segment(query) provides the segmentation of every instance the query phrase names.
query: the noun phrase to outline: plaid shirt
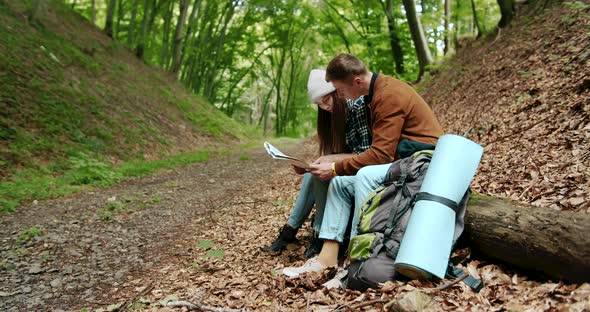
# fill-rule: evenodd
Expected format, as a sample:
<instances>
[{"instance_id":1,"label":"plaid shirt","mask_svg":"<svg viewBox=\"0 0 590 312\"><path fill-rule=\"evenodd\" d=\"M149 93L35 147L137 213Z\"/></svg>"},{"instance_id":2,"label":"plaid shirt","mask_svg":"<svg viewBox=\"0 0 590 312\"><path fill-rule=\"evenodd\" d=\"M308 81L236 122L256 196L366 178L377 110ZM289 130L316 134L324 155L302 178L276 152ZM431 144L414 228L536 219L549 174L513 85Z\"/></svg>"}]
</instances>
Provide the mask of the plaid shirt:
<instances>
[{"instance_id":1,"label":"plaid shirt","mask_svg":"<svg viewBox=\"0 0 590 312\"><path fill-rule=\"evenodd\" d=\"M348 150L357 154L359 154L365 151L370 147L372 140L372 134L368 124L368 112L369 108L365 103L365 99L363 95L357 99L353 101L349 99L346 102L347 106L346 129L346 145Z\"/></svg>"}]
</instances>

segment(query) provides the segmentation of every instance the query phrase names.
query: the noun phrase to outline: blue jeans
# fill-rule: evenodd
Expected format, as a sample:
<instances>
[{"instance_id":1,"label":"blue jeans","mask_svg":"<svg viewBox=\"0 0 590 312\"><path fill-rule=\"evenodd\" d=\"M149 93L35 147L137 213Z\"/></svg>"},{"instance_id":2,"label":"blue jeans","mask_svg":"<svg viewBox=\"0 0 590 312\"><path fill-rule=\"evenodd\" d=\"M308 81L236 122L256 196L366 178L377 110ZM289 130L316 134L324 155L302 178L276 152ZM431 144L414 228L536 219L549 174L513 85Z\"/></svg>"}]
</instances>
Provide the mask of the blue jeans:
<instances>
[{"instance_id":1,"label":"blue jeans","mask_svg":"<svg viewBox=\"0 0 590 312\"><path fill-rule=\"evenodd\" d=\"M319 238L327 240L334 240L342 243L350 219L351 211L353 211L353 215L351 229L351 238L356 235L359 221L359 210L363 202L368 195L382 183L391 164L383 164L364 167L359 170L355 176L337 176L330 181Z\"/></svg>"},{"instance_id":2,"label":"blue jeans","mask_svg":"<svg viewBox=\"0 0 590 312\"><path fill-rule=\"evenodd\" d=\"M306 172L303 176L302 184L293 209L287 222L290 227L296 229L300 228L311 212L311 211L315 202L316 205L316 212L314 220L314 231L319 233L322 222L328 189L328 182L321 181L311 174Z\"/></svg>"}]
</instances>

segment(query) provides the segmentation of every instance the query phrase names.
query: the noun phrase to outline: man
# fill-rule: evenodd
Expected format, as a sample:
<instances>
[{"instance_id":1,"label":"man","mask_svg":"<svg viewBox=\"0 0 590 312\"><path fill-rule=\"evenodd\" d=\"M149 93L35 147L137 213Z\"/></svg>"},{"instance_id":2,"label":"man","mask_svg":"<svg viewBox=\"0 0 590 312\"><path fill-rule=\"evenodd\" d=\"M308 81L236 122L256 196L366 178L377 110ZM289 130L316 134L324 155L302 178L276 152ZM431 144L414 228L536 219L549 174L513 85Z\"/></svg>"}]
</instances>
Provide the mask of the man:
<instances>
[{"instance_id":1,"label":"man","mask_svg":"<svg viewBox=\"0 0 590 312\"><path fill-rule=\"evenodd\" d=\"M326 74L325 70L314 69L310 73L307 87L310 100L318 106L318 114L317 131L321 157L315 162L326 161L335 161L354 156L367 150L371 143L371 136L368 125L366 107L363 96L357 99L345 101L337 96L333 84L325 80ZM294 168L296 173L303 175L301 187L294 206L287 222L281 229L278 236L269 246L260 249L264 252L276 252L284 250L289 243L296 241L297 232L309 215L315 203L316 211L313 224L313 239L305 252L306 258L311 258L320 252L323 242L318 237L327 195L329 181L321 181L303 169Z\"/></svg>"},{"instance_id":2,"label":"man","mask_svg":"<svg viewBox=\"0 0 590 312\"><path fill-rule=\"evenodd\" d=\"M358 222L358 208L367 195L382 182L391 162L401 157L407 157L420 150L433 148L443 131L433 112L421 97L407 84L390 76L369 72L364 64L355 56L348 54L340 54L329 63L326 73L326 80L333 84L339 96L345 98L356 98L363 95L370 110L369 119L372 136L372 143L368 150L353 157L337 161L320 161L311 165L311 173L321 180L330 180L326 205L319 237L325 241L318 257L311 258L301 267L289 267L282 270L285 275L293 277L305 272L320 271L328 267L337 266L337 256L352 209L353 199L354 205L351 237L355 236Z\"/></svg>"}]
</instances>

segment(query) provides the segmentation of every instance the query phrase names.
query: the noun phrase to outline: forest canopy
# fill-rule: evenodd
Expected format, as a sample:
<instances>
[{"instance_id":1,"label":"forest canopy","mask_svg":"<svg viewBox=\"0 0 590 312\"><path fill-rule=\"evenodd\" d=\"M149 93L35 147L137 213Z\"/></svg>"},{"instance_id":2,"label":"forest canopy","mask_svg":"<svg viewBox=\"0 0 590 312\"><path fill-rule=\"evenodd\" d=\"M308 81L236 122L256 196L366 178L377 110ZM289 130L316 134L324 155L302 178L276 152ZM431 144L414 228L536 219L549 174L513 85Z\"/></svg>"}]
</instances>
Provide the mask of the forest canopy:
<instances>
[{"instance_id":1,"label":"forest canopy","mask_svg":"<svg viewBox=\"0 0 590 312\"><path fill-rule=\"evenodd\" d=\"M191 90L209 101L228 115L259 127L266 134L281 136L300 136L310 134L315 124L316 107L310 104L306 92L307 75L312 68L323 68L332 57L340 53L353 53L365 62L370 70L394 76L405 81L418 81L428 70L436 67L466 37L475 37L494 32L501 19L500 3L513 8L513 1L479 0L331 0L64 0L65 3L102 29L110 36L130 49L147 63L169 71Z\"/></svg>"}]
</instances>

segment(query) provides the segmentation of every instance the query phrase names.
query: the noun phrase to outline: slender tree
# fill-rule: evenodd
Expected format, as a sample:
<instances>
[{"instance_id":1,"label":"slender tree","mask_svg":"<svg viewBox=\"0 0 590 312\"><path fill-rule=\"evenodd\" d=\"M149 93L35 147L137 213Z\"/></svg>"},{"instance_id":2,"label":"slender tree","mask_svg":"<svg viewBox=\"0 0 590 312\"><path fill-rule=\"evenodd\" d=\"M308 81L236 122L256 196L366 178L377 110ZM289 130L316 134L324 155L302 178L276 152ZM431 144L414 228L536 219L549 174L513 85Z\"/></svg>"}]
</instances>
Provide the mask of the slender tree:
<instances>
[{"instance_id":1,"label":"slender tree","mask_svg":"<svg viewBox=\"0 0 590 312\"><path fill-rule=\"evenodd\" d=\"M514 0L497 0L498 6L499 4L501 14L501 18L497 26L499 28L505 28L509 25L513 18L515 13L515 5Z\"/></svg>"},{"instance_id":2,"label":"slender tree","mask_svg":"<svg viewBox=\"0 0 590 312\"><path fill-rule=\"evenodd\" d=\"M450 22L451 14L450 10L451 6L451 0L444 0L444 49L443 51L445 56L450 50ZM461 0L456 0L459 1Z\"/></svg>"},{"instance_id":3,"label":"slender tree","mask_svg":"<svg viewBox=\"0 0 590 312\"><path fill-rule=\"evenodd\" d=\"M33 0L31 3L31 8L29 12L29 16L28 17L29 21L34 21L37 19L39 12L41 12L46 4L45 2L48 0Z\"/></svg>"},{"instance_id":4,"label":"slender tree","mask_svg":"<svg viewBox=\"0 0 590 312\"><path fill-rule=\"evenodd\" d=\"M132 10L131 11L131 15L127 31L127 42L128 46L132 46L134 42L134 36L136 28L136 18L139 4L139 0L133 0Z\"/></svg>"},{"instance_id":5,"label":"slender tree","mask_svg":"<svg viewBox=\"0 0 590 312\"><path fill-rule=\"evenodd\" d=\"M411 34L412 39L414 43L415 48L419 63L419 72L418 76L417 81L420 81L425 71L426 66L432 63L433 60L427 42L420 20L418 16L414 0L402 0L406 14L407 19Z\"/></svg>"},{"instance_id":6,"label":"slender tree","mask_svg":"<svg viewBox=\"0 0 590 312\"><path fill-rule=\"evenodd\" d=\"M143 59L144 55L144 44L146 39L148 27L149 17L148 17L150 10L150 2L156 0L144 0L142 20L141 27L141 29L135 50L135 54L139 59Z\"/></svg>"},{"instance_id":7,"label":"slender tree","mask_svg":"<svg viewBox=\"0 0 590 312\"><path fill-rule=\"evenodd\" d=\"M380 2L386 15L389 34L389 40L391 48L392 55L395 63L395 71L399 74L404 74L405 72L403 58L404 57L403 52L398 35L397 36L396 22L395 20L393 0L380 0Z\"/></svg>"},{"instance_id":8,"label":"slender tree","mask_svg":"<svg viewBox=\"0 0 590 312\"><path fill-rule=\"evenodd\" d=\"M107 9L107 13L104 31L105 31L106 35L110 37L113 37L113 23L115 10L117 2L117 0L109 0L108 3Z\"/></svg>"},{"instance_id":9,"label":"slender tree","mask_svg":"<svg viewBox=\"0 0 590 312\"><path fill-rule=\"evenodd\" d=\"M474 0L471 0L471 4L473 16L473 22L476 28L476 32L477 32L476 38L478 39L481 37L482 33L482 32L477 14L477 12Z\"/></svg>"},{"instance_id":10,"label":"slender tree","mask_svg":"<svg viewBox=\"0 0 590 312\"><path fill-rule=\"evenodd\" d=\"M94 24L95 24L96 16L96 2L97 1L93 0L91 2L91 23Z\"/></svg>"},{"instance_id":11,"label":"slender tree","mask_svg":"<svg viewBox=\"0 0 590 312\"><path fill-rule=\"evenodd\" d=\"M114 31L114 37L119 38L119 34L121 29L121 22L124 18L125 14L124 2L123 0L119 0L117 3L117 9L116 7L117 15L116 23L113 33Z\"/></svg>"},{"instance_id":12,"label":"slender tree","mask_svg":"<svg viewBox=\"0 0 590 312\"><path fill-rule=\"evenodd\" d=\"M159 64L167 69L170 62L170 42L172 22L175 8L175 2L171 0L167 5L163 19L164 23L162 31L162 44L160 50L160 57Z\"/></svg>"},{"instance_id":13,"label":"slender tree","mask_svg":"<svg viewBox=\"0 0 590 312\"><path fill-rule=\"evenodd\" d=\"M180 0L180 16L179 16L174 35L172 53L173 58L172 65L170 71L176 75L177 75L180 69L181 63L181 51L183 35L184 27L187 17L188 10L189 4L189 0Z\"/></svg>"},{"instance_id":14,"label":"slender tree","mask_svg":"<svg viewBox=\"0 0 590 312\"><path fill-rule=\"evenodd\" d=\"M457 0L456 2L454 18L454 27L453 38L455 49L457 49L459 45L458 41L461 29L460 25L459 14L461 6L460 5L461 0Z\"/></svg>"}]
</instances>

